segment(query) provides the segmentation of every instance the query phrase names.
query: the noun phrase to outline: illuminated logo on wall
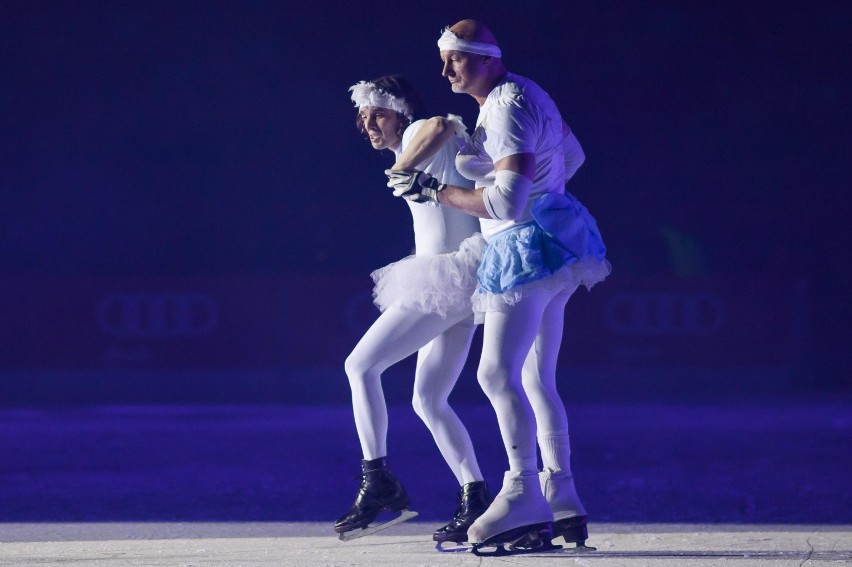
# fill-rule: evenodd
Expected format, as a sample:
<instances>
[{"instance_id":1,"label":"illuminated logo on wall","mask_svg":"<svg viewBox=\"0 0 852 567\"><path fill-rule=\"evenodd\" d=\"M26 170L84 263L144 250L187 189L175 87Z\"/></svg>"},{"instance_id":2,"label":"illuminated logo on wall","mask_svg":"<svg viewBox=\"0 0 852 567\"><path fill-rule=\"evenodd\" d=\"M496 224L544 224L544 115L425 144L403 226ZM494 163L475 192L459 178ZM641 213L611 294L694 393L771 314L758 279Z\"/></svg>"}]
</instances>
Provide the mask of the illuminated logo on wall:
<instances>
[{"instance_id":1,"label":"illuminated logo on wall","mask_svg":"<svg viewBox=\"0 0 852 567\"><path fill-rule=\"evenodd\" d=\"M106 335L117 338L196 338L209 334L217 327L219 320L219 311L217 302L209 295L196 293L116 293L108 295L99 302L96 309L96 316L99 328Z\"/></svg>"},{"instance_id":2,"label":"illuminated logo on wall","mask_svg":"<svg viewBox=\"0 0 852 567\"><path fill-rule=\"evenodd\" d=\"M713 334L719 331L725 323L727 315L725 304L718 294L707 292L619 292L608 300L605 307L605 318L608 328L616 334L639 336L704 336Z\"/></svg>"}]
</instances>

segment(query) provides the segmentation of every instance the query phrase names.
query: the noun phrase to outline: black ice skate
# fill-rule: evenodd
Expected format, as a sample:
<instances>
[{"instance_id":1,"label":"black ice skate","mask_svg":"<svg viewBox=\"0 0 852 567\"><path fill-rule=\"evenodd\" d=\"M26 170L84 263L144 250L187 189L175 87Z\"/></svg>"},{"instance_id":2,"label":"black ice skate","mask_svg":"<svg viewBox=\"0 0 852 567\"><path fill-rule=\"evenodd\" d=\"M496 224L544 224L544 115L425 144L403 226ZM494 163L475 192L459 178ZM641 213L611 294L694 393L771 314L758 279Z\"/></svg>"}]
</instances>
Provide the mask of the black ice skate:
<instances>
[{"instance_id":1,"label":"black ice skate","mask_svg":"<svg viewBox=\"0 0 852 567\"><path fill-rule=\"evenodd\" d=\"M537 524L516 528L491 537L480 543L473 544L472 553L478 556L501 556L548 552L561 550L563 546L552 544L551 522Z\"/></svg>"},{"instance_id":2,"label":"black ice skate","mask_svg":"<svg viewBox=\"0 0 852 567\"><path fill-rule=\"evenodd\" d=\"M475 481L464 485L459 493L459 505L451 522L439 529L433 535L433 540L437 542L436 549L440 551L464 551L471 550L470 546L458 545L449 547L444 546L448 542L453 542L460 545L468 540L467 531L470 526L488 507L492 500L488 492L487 487L484 481Z\"/></svg>"},{"instance_id":3,"label":"black ice skate","mask_svg":"<svg viewBox=\"0 0 852 567\"><path fill-rule=\"evenodd\" d=\"M417 512L406 510L410 500L405 490L387 466L386 457L372 460L362 460L361 486L350 510L335 522L334 531L340 534L339 539L346 541L375 533L415 517ZM399 516L387 522L372 526L368 525L384 510L395 512L401 512Z\"/></svg>"}]
</instances>

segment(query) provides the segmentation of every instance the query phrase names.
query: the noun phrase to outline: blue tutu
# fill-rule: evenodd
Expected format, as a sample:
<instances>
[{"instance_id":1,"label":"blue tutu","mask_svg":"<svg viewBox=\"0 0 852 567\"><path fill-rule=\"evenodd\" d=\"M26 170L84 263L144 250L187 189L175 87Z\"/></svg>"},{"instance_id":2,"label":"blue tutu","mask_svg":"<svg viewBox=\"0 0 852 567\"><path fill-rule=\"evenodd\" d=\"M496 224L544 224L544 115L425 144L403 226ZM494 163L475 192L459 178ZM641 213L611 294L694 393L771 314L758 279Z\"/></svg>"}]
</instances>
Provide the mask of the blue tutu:
<instances>
[{"instance_id":1,"label":"blue tutu","mask_svg":"<svg viewBox=\"0 0 852 567\"><path fill-rule=\"evenodd\" d=\"M517 302L526 294L542 292L552 293L564 290L572 291L581 285L590 288L607 277L612 269L605 257L606 249L594 219L583 205L570 194L549 193L537 198L532 207L534 221L513 227L495 235L488 243L477 272L478 287L473 299L473 309L478 315L487 311L501 311Z\"/></svg>"},{"instance_id":2,"label":"blue tutu","mask_svg":"<svg viewBox=\"0 0 852 567\"><path fill-rule=\"evenodd\" d=\"M530 222L522 225L518 225L497 234L488 242L488 246L483 254L477 274L479 290L499 294L518 286L552 275L559 266L553 262L558 261L560 254L548 254L544 232L536 223Z\"/></svg>"},{"instance_id":3,"label":"blue tutu","mask_svg":"<svg viewBox=\"0 0 852 567\"><path fill-rule=\"evenodd\" d=\"M585 207L571 193L547 193L537 198L531 209L533 217L537 223L545 232L554 251L560 254L565 264L571 263L591 257L603 262L606 254L606 248L595 220Z\"/></svg>"}]
</instances>

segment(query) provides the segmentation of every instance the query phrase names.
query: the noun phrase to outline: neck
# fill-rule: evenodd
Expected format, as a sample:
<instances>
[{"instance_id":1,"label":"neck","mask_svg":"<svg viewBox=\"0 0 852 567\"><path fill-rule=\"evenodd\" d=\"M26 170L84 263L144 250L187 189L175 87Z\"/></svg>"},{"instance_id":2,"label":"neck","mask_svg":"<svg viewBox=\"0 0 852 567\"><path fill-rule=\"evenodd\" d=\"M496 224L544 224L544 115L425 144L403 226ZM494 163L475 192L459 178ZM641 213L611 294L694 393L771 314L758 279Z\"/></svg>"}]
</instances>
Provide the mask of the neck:
<instances>
[{"instance_id":1,"label":"neck","mask_svg":"<svg viewBox=\"0 0 852 567\"><path fill-rule=\"evenodd\" d=\"M475 99L479 106L482 106L491 92L505 77L508 71L504 68L501 71L484 83L482 89L478 92L470 95Z\"/></svg>"}]
</instances>

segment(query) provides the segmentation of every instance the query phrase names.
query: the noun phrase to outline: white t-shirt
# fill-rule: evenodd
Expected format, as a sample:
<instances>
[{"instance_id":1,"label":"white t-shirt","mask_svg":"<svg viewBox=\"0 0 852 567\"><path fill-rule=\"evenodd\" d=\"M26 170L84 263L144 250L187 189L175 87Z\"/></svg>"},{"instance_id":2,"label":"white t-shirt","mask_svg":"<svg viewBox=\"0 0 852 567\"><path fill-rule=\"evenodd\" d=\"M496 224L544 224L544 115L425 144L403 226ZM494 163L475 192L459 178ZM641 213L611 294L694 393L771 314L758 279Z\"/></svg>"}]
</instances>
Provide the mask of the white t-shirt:
<instances>
[{"instance_id":1,"label":"white t-shirt","mask_svg":"<svg viewBox=\"0 0 852 567\"><path fill-rule=\"evenodd\" d=\"M474 181L478 188L494 184L494 163L507 156L523 153L535 154L536 166L535 178L524 211L515 219L502 220L485 218L480 219L483 236L488 240L494 235L513 226L532 220L530 209L534 197L548 192L563 193L566 176L563 143L567 141L573 146L576 139L572 134L563 139L562 118L554 102L543 89L531 80L508 72L503 80L491 91L480 109L476 127L470 141L458 154L456 162L459 171L466 177ZM582 152L577 141L576 148Z\"/></svg>"},{"instance_id":2,"label":"white t-shirt","mask_svg":"<svg viewBox=\"0 0 852 567\"><path fill-rule=\"evenodd\" d=\"M414 231L416 255L434 255L458 250L460 243L479 230L478 219L455 209L427 204L407 201L411 211ZM455 158L462 142L460 137L453 135L434 155L417 165L417 169L424 171L442 183L468 188L472 188L472 182L459 174L455 166ZM401 143L395 152L398 157L426 121L418 120L405 129Z\"/></svg>"}]
</instances>

